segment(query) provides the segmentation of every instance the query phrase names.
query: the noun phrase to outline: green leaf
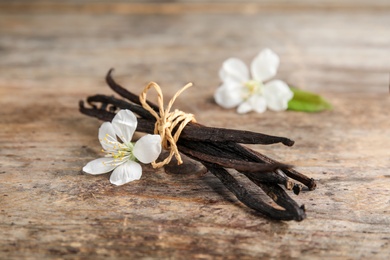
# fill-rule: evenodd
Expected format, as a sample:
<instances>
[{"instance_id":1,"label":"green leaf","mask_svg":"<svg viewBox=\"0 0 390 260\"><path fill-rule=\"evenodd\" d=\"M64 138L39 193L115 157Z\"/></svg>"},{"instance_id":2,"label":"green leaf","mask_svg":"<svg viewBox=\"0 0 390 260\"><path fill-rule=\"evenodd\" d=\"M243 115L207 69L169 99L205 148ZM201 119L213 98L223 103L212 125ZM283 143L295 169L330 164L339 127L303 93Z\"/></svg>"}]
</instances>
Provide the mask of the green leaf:
<instances>
[{"instance_id":1,"label":"green leaf","mask_svg":"<svg viewBox=\"0 0 390 260\"><path fill-rule=\"evenodd\" d=\"M292 87L290 87L290 88L294 94L293 98L289 101L288 106L288 110L302 111L307 112L319 112L324 110L328 110L332 109L332 108L331 104L326 101L325 99L318 95L310 92L305 91Z\"/></svg>"}]
</instances>

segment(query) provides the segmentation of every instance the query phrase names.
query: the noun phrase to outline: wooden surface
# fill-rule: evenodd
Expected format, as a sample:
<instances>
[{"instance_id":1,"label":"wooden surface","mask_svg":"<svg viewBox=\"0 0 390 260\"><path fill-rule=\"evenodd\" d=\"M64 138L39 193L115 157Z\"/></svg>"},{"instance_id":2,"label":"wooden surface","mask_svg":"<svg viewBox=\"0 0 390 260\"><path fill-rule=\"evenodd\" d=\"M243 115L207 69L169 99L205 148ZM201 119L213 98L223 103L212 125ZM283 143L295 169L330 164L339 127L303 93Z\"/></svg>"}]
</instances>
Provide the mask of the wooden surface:
<instances>
[{"instance_id":1,"label":"wooden surface","mask_svg":"<svg viewBox=\"0 0 390 260\"><path fill-rule=\"evenodd\" d=\"M0 259L81 259L90 258L213 259L289 258L386 259L390 256L390 157L389 85L390 59L390 7L387 1L331 1L310 5L308 1L289 2L259 1L246 4L179 1L152 5L133 2L108 2L85 1L83 6L79 1L60 2L1 1L0 8ZM297 144L290 148L279 145L251 147L281 161L295 165L297 169L318 180L318 189L292 197L300 204L305 204L308 218L301 222L276 222L255 213L238 202L213 175L185 171L181 174L167 174L163 170L155 171L146 166L141 180L121 187L110 185L108 175L92 176L81 174L81 168L89 161L100 156L100 146L96 136L100 121L78 114L78 101L96 93L113 94L104 84L104 75L111 66L115 68L116 79L131 90L139 92L148 81L158 81L168 98L189 80L196 85L177 100L176 107L195 114L199 122L212 126L236 128L286 136L295 140ZM277 78L325 96L334 106L334 110L317 114L291 112L238 115L232 110L223 110L213 103L212 96L219 83L217 72L222 62L233 55L248 62L264 47L270 47L281 56L281 65Z\"/></svg>"}]
</instances>

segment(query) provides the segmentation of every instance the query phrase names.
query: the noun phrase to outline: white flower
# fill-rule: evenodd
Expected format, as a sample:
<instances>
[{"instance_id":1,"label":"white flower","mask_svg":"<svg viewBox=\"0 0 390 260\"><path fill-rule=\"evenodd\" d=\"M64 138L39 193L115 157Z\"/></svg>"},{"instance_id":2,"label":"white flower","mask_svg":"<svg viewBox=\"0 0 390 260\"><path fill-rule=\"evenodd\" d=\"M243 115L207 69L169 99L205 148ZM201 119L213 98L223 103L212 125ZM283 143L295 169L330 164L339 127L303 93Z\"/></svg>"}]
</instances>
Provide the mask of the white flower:
<instances>
[{"instance_id":1,"label":"white flower","mask_svg":"<svg viewBox=\"0 0 390 260\"><path fill-rule=\"evenodd\" d=\"M102 151L106 153L105 157L94 160L83 167L83 171L90 174L101 174L113 171L110 178L110 182L116 185L121 185L131 181L140 179L142 173L142 169L140 164L136 162L137 160L145 164L150 163L156 160L161 152L161 137L158 135L146 135L142 137L135 143L131 142L132 137L137 127L137 117L129 110L120 110L113 119L112 123L106 122L101 125L98 136L103 149Z\"/></svg>"},{"instance_id":2,"label":"white flower","mask_svg":"<svg viewBox=\"0 0 390 260\"><path fill-rule=\"evenodd\" d=\"M250 78L249 71L244 62L236 58L230 58L225 61L220 70L219 75L223 83L217 90L214 96L216 103L225 108L232 108L238 106L237 113L246 113L253 110L259 113L264 112L268 108L275 111L279 111L286 110L289 100L293 98L293 93L285 82L278 80L274 80L264 83L276 75L279 64L279 56L270 49L264 49L255 57L251 64L251 72L252 78Z\"/></svg>"}]
</instances>

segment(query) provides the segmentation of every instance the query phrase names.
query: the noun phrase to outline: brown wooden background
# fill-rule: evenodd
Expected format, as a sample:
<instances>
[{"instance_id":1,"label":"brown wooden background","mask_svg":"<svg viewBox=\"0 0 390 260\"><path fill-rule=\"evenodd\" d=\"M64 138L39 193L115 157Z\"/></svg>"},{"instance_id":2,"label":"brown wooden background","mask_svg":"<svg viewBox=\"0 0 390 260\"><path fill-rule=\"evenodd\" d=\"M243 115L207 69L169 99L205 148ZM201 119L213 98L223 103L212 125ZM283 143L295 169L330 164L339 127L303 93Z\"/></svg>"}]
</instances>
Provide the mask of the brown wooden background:
<instances>
[{"instance_id":1,"label":"brown wooden background","mask_svg":"<svg viewBox=\"0 0 390 260\"><path fill-rule=\"evenodd\" d=\"M0 1L0 259L91 258L213 259L290 258L386 259L390 254L390 157L389 85L390 63L390 4L386 1L290 1L214 2L198 1L19 1ZM104 82L104 76L110 67L115 68L115 77L124 85L136 92L151 80L159 82L168 98L189 80L196 86L183 94L176 103L176 107L195 114L199 122L212 126L236 128L286 136L297 141L292 149L281 146L251 146L276 159L296 165L297 169L318 180L318 190L292 195L300 204L306 204L308 218L302 222L278 222L265 218L242 205L210 174L192 173L168 174L161 170L156 172L146 165L141 181L116 188L108 182L108 175L90 176L81 173L82 165L101 154L96 132L101 122L78 113L78 101L94 93L112 94ZM270 47L281 56L281 65L277 77L305 89L319 93L333 103L334 110L316 114L291 112L238 115L232 110L223 110L213 103L212 96L219 83L217 73L222 62L233 55L248 62L264 47Z\"/></svg>"}]
</instances>

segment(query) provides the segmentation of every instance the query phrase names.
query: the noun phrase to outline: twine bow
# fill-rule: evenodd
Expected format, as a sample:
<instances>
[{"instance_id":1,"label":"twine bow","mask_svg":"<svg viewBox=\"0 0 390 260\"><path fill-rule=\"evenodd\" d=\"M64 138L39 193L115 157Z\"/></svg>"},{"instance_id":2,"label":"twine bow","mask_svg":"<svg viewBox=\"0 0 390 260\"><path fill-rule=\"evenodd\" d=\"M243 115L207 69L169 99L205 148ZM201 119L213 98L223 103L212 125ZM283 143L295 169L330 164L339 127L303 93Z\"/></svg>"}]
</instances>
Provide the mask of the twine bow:
<instances>
[{"instance_id":1,"label":"twine bow","mask_svg":"<svg viewBox=\"0 0 390 260\"><path fill-rule=\"evenodd\" d=\"M155 168L159 168L169 163L174 155L177 160L179 165L183 163L179 152L176 143L182 131L186 125L190 122L196 122L194 115L176 109L172 112L170 111L173 104L178 96L188 88L192 86L192 83L189 83L182 88L178 91L176 93L169 102L167 107L164 109L163 95L160 86L154 82L150 82L144 89L139 98L141 103L143 107L153 115L156 119L154 131L155 134L159 134L161 136L162 144L163 148L170 151L169 156L161 162L152 162L152 166ZM159 114L152 108L147 104L146 100L147 93L153 86L157 92L158 96L158 100ZM174 135L172 137L172 132L177 126L177 129Z\"/></svg>"}]
</instances>

